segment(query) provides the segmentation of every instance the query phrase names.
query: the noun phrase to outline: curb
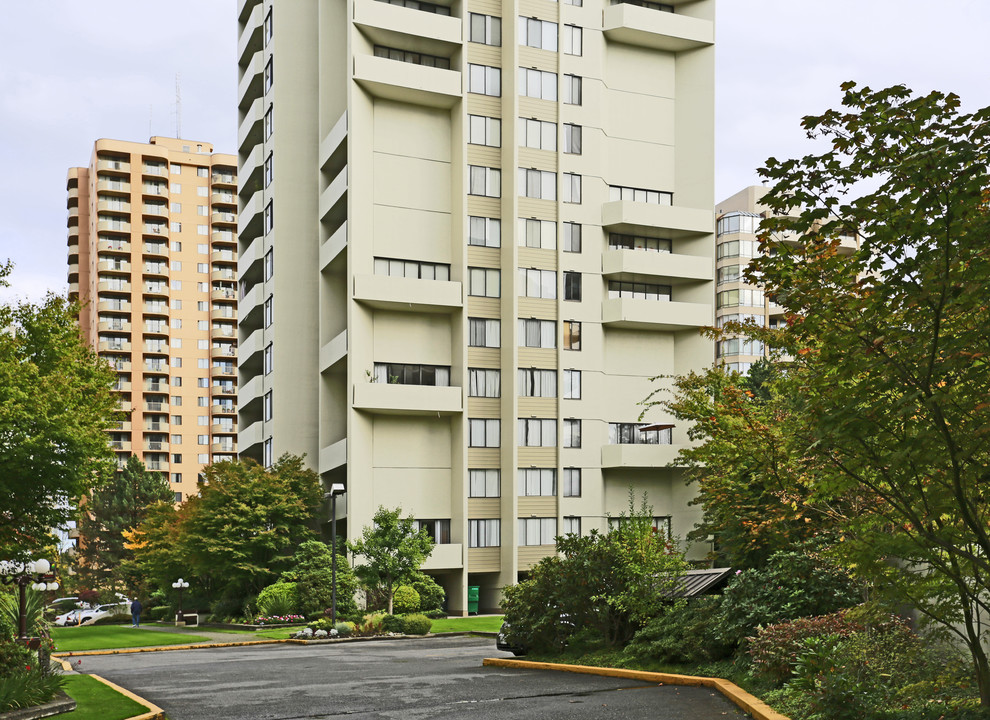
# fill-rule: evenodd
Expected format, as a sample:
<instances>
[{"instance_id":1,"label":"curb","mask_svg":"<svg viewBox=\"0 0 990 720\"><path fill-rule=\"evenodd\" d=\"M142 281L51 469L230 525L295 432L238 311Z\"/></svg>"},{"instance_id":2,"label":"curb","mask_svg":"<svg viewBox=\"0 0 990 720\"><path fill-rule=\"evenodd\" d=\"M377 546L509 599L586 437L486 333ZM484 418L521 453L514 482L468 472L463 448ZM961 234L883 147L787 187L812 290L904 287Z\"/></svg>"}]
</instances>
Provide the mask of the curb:
<instances>
[{"instance_id":1,"label":"curb","mask_svg":"<svg viewBox=\"0 0 990 720\"><path fill-rule=\"evenodd\" d=\"M165 713L161 708L147 700L133 693L98 675L89 675L91 677L132 700L147 707L149 711L139 715L130 717L126 720L166 720Z\"/></svg>"},{"instance_id":2,"label":"curb","mask_svg":"<svg viewBox=\"0 0 990 720\"><path fill-rule=\"evenodd\" d=\"M733 703L757 720L789 720L787 717L777 712L756 697L729 681L718 678L704 677L600 667L561 664L516 660L501 658L485 658L482 666L559 671L639 680L663 684L710 687L717 690Z\"/></svg>"},{"instance_id":3,"label":"curb","mask_svg":"<svg viewBox=\"0 0 990 720\"><path fill-rule=\"evenodd\" d=\"M128 648L101 650L77 651L53 653L52 657L60 662L65 658L81 656L90 656L124 654L167 651L204 649L230 647L301 642L289 639L272 639L268 640L245 641L226 643L210 643L187 645L152 646L139 648Z\"/></svg>"}]
</instances>

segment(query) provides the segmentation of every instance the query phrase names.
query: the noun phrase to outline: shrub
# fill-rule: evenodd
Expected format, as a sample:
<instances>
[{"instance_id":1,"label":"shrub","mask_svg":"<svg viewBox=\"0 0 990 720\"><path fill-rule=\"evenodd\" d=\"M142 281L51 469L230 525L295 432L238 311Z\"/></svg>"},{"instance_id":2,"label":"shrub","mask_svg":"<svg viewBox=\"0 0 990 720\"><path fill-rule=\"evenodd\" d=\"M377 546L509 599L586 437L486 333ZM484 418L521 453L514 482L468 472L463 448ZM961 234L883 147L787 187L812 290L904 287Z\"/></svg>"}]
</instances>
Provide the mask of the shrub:
<instances>
[{"instance_id":1,"label":"shrub","mask_svg":"<svg viewBox=\"0 0 990 720\"><path fill-rule=\"evenodd\" d=\"M395 615L383 615L381 622L381 631L387 633L405 633L405 622L402 617Z\"/></svg>"},{"instance_id":2,"label":"shrub","mask_svg":"<svg viewBox=\"0 0 990 720\"><path fill-rule=\"evenodd\" d=\"M325 543L313 540L302 543L292 559L292 567L281 575L280 579L285 582L296 582L299 610L307 614L321 611L331 605L332 593L332 564L333 556L330 547ZM338 615L354 612L357 608L354 597L358 584L345 554L338 552L336 577L337 589L336 597Z\"/></svg>"},{"instance_id":3,"label":"shrub","mask_svg":"<svg viewBox=\"0 0 990 720\"><path fill-rule=\"evenodd\" d=\"M277 582L264 588L258 595L257 604L258 613L263 616L282 615L288 615L296 612L298 605L298 600L295 582Z\"/></svg>"},{"instance_id":4,"label":"shrub","mask_svg":"<svg viewBox=\"0 0 990 720\"><path fill-rule=\"evenodd\" d=\"M649 621L632 639L623 652L624 658L635 662L687 663L710 662L728 657L733 652L733 647L720 642L716 636L714 619L719 613L720 597L704 597L676 605L667 612Z\"/></svg>"},{"instance_id":5,"label":"shrub","mask_svg":"<svg viewBox=\"0 0 990 720\"><path fill-rule=\"evenodd\" d=\"M167 605L154 606L148 610L148 616L151 621L160 621L168 618L172 612L172 608Z\"/></svg>"},{"instance_id":6,"label":"shrub","mask_svg":"<svg viewBox=\"0 0 990 720\"><path fill-rule=\"evenodd\" d=\"M288 614L286 615L280 615L260 616L255 619L255 624L262 625L285 624L297 624L306 621L304 616L293 614Z\"/></svg>"},{"instance_id":7,"label":"shrub","mask_svg":"<svg viewBox=\"0 0 990 720\"><path fill-rule=\"evenodd\" d=\"M415 612L420 609L420 595L414 588L408 585L402 585L397 588L393 596L393 610L395 614L405 614Z\"/></svg>"},{"instance_id":8,"label":"shrub","mask_svg":"<svg viewBox=\"0 0 990 720\"><path fill-rule=\"evenodd\" d=\"M221 622L239 617L243 608L243 601L239 598L222 598L211 603L210 608L210 613L214 619ZM276 612L277 615L282 612L281 607ZM291 612L292 608L287 610Z\"/></svg>"},{"instance_id":9,"label":"shrub","mask_svg":"<svg viewBox=\"0 0 990 720\"><path fill-rule=\"evenodd\" d=\"M747 651L751 658L753 675L759 678L767 679L779 684L791 676L793 665L796 661L805 640L816 637L829 636L844 638L864 629L861 623L850 618L847 609L828 615L799 619L760 628L755 638L751 638Z\"/></svg>"},{"instance_id":10,"label":"shrub","mask_svg":"<svg viewBox=\"0 0 990 720\"><path fill-rule=\"evenodd\" d=\"M411 614L404 617L404 632L409 635L425 635L429 633L432 626L432 621L424 615L420 614Z\"/></svg>"},{"instance_id":11,"label":"shrub","mask_svg":"<svg viewBox=\"0 0 990 720\"><path fill-rule=\"evenodd\" d=\"M429 610L422 613L427 617L433 619L444 619L448 617L448 613L442 609L436 609L434 610Z\"/></svg>"},{"instance_id":12,"label":"shrub","mask_svg":"<svg viewBox=\"0 0 990 720\"><path fill-rule=\"evenodd\" d=\"M38 705L51 700L64 684L63 675L56 673L42 673L36 663L31 665L31 669L27 670L22 668L12 673L0 676L0 712Z\"/></svg>"},{"instance_id":13,"label":"shrub","mask_svg":"<svg viewBox=\"0 0 990 720\"><path fill-rule=\"evenodd\" d=\"M339 637L348 637L353 634L355 627L355 623L343 621L344 622L339 622L334 625L334 629L336 629Z\"/></svg>"},{"instance_id":14,"label":"shrub","mask_svg":"<svg viewBox=\"0 0 990 720\"><path fill-rule=\"evenodd\" d=\"M744 571L731 581L723 594L718 632L720 639L728 645L738 645L758 627L803 617L825 615L857 604L860 600L854 583L845 572L825 559L798 552L778 552L770 558L766 567Z\"/></svg>"},{"instance_id":15,"label":"shrub","mask_svg":"<svg viewBox=\"0 0 990 720\"><path fill-rule=\"evenodd\" d=\"M334 628L336 626L327 618L321 618L308 623L308 627L315 632L315 631L320 630L328 631Z\"/></svg>"},{"instance_id":16,"label":"shrub","mask_svg":"<svg viewBox=\"0 0 990 720\"><path fill-rule=\"evenodd\" d=\"M352 635L359 636L370 636L382 634L383 630L383 619L387 616L380 613L375 613L366 616L357 621Z\"/></svg>"},{"instance_id":17,"label":"shrub","mask_svg":"<svg viewBox=\"0 0 990 720\"><path fill-rule=\"evenodd\" d=\"M441 586L430 576L422 572L415 572L408 583L419 593L420 599L420 609L424 611L438 611L443 607L445 600L445 592Z\"/></svg>"},{"instance_id":18,"label":"shrub","mask_svg":"<svg viewBox=\"0 0 990 720\"><path fill-rule=\"evenodd\" d=\"M0 678L16 672L21 671L34 664L35 655L23 645L12 640L0 641Z\"/></svg>"}]
</instances>

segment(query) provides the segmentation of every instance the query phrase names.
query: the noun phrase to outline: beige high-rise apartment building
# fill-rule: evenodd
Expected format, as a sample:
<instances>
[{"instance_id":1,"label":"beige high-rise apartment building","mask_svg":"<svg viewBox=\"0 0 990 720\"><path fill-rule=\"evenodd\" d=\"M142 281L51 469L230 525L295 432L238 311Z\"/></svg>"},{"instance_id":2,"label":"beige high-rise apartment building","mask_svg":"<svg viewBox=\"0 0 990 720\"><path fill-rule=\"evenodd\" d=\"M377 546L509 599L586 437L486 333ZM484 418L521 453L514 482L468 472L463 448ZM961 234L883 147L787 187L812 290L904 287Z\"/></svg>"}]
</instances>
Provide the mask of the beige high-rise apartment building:
<instances>
[{"instance_id":1,"label":"beige high-rise apartment building","mask_svg":"<svg viewBox=\"0 0 990 720\"><path fill-rule=\"evenodd\" d=\"M554 550L554 535L608 528L608 517L627 510L629 490L647 494L659 525L683 537L698 519L680 470L668 467L688 435L659 414L639 419L653 377L711 365L714 347L697 330L714 322L713 110L714 0L613 3L603 0L421 0L238 1L241 322L239 410L240 454L268 464L284 453L304 453L326 482L346 485L338 530L357 538L379 506L401 507L432 533L438 545L424 567L446 588L450 612L467 612L469 587L479 587L481 610L497 607L499 591Z\"/></svg>"},{"instance_id":2,"label":"beige high-rise apartment building","mask_svg":"<svg viewBox=\"0 0 990 720\"><path fill-rule=\"evenodd\" d=\"M236 157L214 152L210 143L153 136L148 144L104 139L96 140L89 166L69 169L67 181L69 270L70 295L83 301L80 323L85 337L118 371L117 387L127 418L109 436L121 464L134 453L150 468L167 474L177 502L197 492L197 479L204 464L236 457L237 238Z\"/></svg>"},{"instance_id":3,"label":"beige high-rise apartment building","mask_svg":"<svg viewBox=\"0 0 990 720\"><path fill-rule=\"evenodd\" d=\"M716 205L716 323L719 328L729 321L744 322L752 321L764 327L774 328L784 320L784 309L764 294L761 288L744 282L743 274L750 260L760 254L758 234L761 221L771 212L761 201L769 188L762 186L749 186ZM719 363L746 375L754 362L768 354L761 341L739 335L718 341L716 352ZM838 251L842 254L852 253L858 246L857 237L842 237ZM788 238L781 238L785 244Z\"/></svg>"}]
</instances>

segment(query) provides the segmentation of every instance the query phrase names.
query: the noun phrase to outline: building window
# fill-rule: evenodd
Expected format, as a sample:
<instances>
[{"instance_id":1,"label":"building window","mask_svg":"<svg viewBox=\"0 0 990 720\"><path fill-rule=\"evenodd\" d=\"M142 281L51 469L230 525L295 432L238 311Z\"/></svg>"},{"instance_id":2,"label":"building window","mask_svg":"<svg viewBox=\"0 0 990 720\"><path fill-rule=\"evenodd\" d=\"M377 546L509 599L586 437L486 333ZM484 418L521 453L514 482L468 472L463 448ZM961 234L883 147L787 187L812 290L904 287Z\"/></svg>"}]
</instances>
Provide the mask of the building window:
<instances>
[{"instance_id":1,"label":"building window","mask_svg":"<svg viewBox=\"0 0 990 720\"><path fill-rule=\"evenodd\" d=\"M519 347L542 348L552 349L556 347L556 331L555 322L551 320L525 319L518 319Z\"/></svg>"},{"instance_id":2,"label":"building window","mask_svg":"<svg viewBox=\"0 0 990 720\"><path fill-rule=\"evenodd\" d=\"M490 497L500 497L500 471L497 469L469 469L469 497L477 498Z\"/></svg>"},{"instance_id":3,"label":"building window","mask_svg":"<svg viewBox=\"0 0 990 720\"><path fill-rule=\"evenodd\" d=\"M487 347L496 348L500 347L500 320L480 318L469 318L469 347Z\"/></svg>"},{"instance_id":4,"label":"building window","mask_svg":"<svg viewBox=\"0 0 990 720\"><path fill-rule=\"evenodd\" d=\"M500 219L472 216L469 219L469 245L496 248L500 247Z\"/></svg>"},{"instance_id":5,"label":"building window","mask_svg":"<svg viewBox=\"0 0 990 720\"><path fill-rule=\"evenodd\" d=\"M672 443L672 428L643 429L654 427L649 423L609 423L609 444L663 444L668 445Z\"/></svg>"},{"instance_id":6,"label":"building window","mask_svg":"<svg viewBox=\"0 0 990 720\"><path fill-rule=\"evenodd\" d=\"M608 298L623 298L642 299L656 301L671 301L671 286L658 284L638 283L627 281L608 281Z\"/></svg>"},{"instance_id":7,"label":"building window","mask_svg":"<svg viewBox=\"0 0 990 720\"><path fill-rule=\"evenodd\" d=\"M616 249L642 250L665 253L670 253L672 250L672 244L671 239L645 237L613 233L609 233L609 248Z\"/></svg>"},{"instance_id":8,"label":"building window","mask_svg":"<svg viewBox=\"0 0 990 720\"><path fill-rule=\"evenodd\" d=\"M413 521L413 528L414 532L426 531L426 533L435 544L448 544L451 542L450 529L450 519L431 519L425 520L417 519Z\"/></svg>"},{"instance_id":9,"label":"building window","mask_svg":"<svg viewBox=\"0 0 990 720\"><path fill-rule=\"evenodd\" d=\"M668 206L672 204L673 192L661 191L612 185L609 187L610 193L610 201L629 201Z\"/></svg>"},{"instance_id":10,"label":"building window","mask_svg":"<svg viewBox=\"0 0 990 720\"><path fill-rule=\"evenodd\" d=\"M264 327L270 327L273 322L273 296L269 295L264 302Z\"/></svg>"},{"instance_id":11,"label":"building window","mask_svg":"<svg viewBox=\"0 0 990 720\"><path fill-rule=\"evenodd\" d=\"M553 101L557 101L557 77L556 73L529 68L519 68L519 91L522 96Z\"/></svg>"},{"instance_id":12,"label":"building window","mask_svg":"<svg viewBox=\"0 0 990 720\"><path fill-rule=\"evenodd\" d=\"M582 202L582 175L571 173L563 173L562 182L563 202L579 204Z\"/></svg>"},{"instance_id":13,"label":"building window","mask_svg":"<svg viewBox=\"0 0 990 720\"><path fill-rule=\"evenodd\" d=\"M567 4L580 7L583 6L583 0L563 0L565 4Z\"/></svg>"},{"instance_id":14,"label":"building window","mask_svg":"<svg viewBox=\"0 0 990 720\"><path fill-rule=\"evenodd\" d=\"M552 418L518 418L518 447L555 447L557 443L557 421Z\"/></svg>"},{"instance_id":15,"label":"building window","mask_svg":"<svg viewBox=\"0 0 990 720\"><path fill-rule=\"evenodd\" d=\"M582 154L582 126L578 125L565 123L563 126L563 152L571 154Z\"/></svg>"},{"instance_id":16,"label":"building window","mask_svg":"<svg viewBox=\"0 0 990 720\"><path fill-rule=\"evenodd\" d=\"M469 548L497 547L500 546L500 519L481 519L477 520L469 519Z\"/></svg>"},{"instance_id":17,"label":"building window","mask_svg":"<svg viewBox=\"0 0 990 720\"><path fill-rule=\"evenodd\" d=\"M265 255L264 262L264 280L267 281L271 280L274 270L274 253L273 249L269 249Z\"/></svg>"},{"instance_id":18,"label":"building window","mask_svg":"<svg viewBox=\"0 0 990 720\"><path fill-rule=\"evenodd\" d=\"M556 23L539 20L535 18L519 17L518 22L519 44L531 47L556 52L558 48L558 27Z\"/></svg>"},{"instance_id":19,"label":"building window","mask_svg":"<svg viewBox=\"0 0 990 720\"><path fill-rule=\"evenodd\" d=\"M557 127L555 122L540 121L536 119L518 118L519 147L557 151Z\"/></svg>"},{"instance_id":20,"label":"building window","mask_svg":"<svg viewBox=\"0 0 990 720\"><path fill-rule=\"evenodd\" d=\"M570 55L581 56L583 47L582 27L570 25L565 25L563 36L563 53Z\"/></svg>"},{"instance_id":21,"label":"building window","mask_svg":"<svg viewBox=\"0 0 990 720\"><path fill-rule=\"evenodd\" d=\"M738 212L725 214L717 220L717 235L743 233L750 234L754 234L758 233L760 224L763 219L758 215L749 213Z\"/></svg>"},{"instance_id":22,"label":"building window","mask_svg":"<svg viewBox=\"0 0 990 720\"><path fill-rule=\"evenodd\" d=\"M423 53L413 52L385 46L374 45L374 55L381 58L442 69L450 69L450 62L449 58L435 56Z\"/></svg>"},{"instance_id":23,"label":"building window","mask_svg":"<svg viewBox=\"0 0 990 720\"><path fill-rule=\"evenodd\" d=\"M446 387L450 386L450 367L417 364L383 363L374 363L373 381L377 383L417 385L429 386Z\"/></svg>"},{"instance_id":24,"label":"building window","mask_svg":"<svg viewBox=\"0 0 990 720\"><path fill-rule=\"evenodd\" d=\"M273 85L273 57L270 56L264 70L264 92L266 95Z\"/></svg>"},{"instance_id":25,"label":"building window","mask_svg":"<svg viewBox=\"0 0 990 720\"><path fill-rule=\"evenodd\" d=\"M376 257L374 261L374 271L376 275L447 281L450 276L450 264L433 263Z\"/></svg>"},{"instance_id":26,"label":"building window","mask_svg":"<svg viewBox=\"0 0 990 720\"><path fill-rule=\"evenodd\" d=\"M556 200L556 172L519 168L518 173L520 196L537 199Z\"/></svg>"},{"instance_id":27,"label":"building window","mask_svg":"<svg viewBox=\"0 0 990 720\"><path fill-rule=\"evenodd\" d=\"M717 245L717 259L741 257L749 259L760 256L759 245L758 241L737 240L720 242Z\"/></svg>"},{"instance_id":28,"label":"building window","mask_svg":"<svg viewBox=\"0 0 990 720\"><path fill-rule=\"evenodd\" d=\"M264 212L264 233L266 234L272 231L274 226L274 211L273 200L270 200L266 206Z\"/></svg>"},{"instance_id":29,"label":"building window","mask_svg":"<svg viewBox=\"0 0 990 720\"><path fill-rule=\"evenodd\" d=\"M662 533L669 538L671 533L671 520L670 516L654 516L651 521L651 525L654 530ZM609 532L615 530L629 522L629 518L623 517L608 518L608 520L608 528Z\"/></svg>"},{"instance_id":30,"label":"building window","mask_svg":"<svg viewBox=\"0 0 990 720\"><path fill-rule=\"evenodd\" d=\"M722 357L740 355L762 356L764 351L764 346L762 341L745 338L730 338L728 339L719 341L717 345L717 357Z\"/></svg>"},{"instance_id":31,"label":"building window","mask_svg":"<svg viewBox=\"0 0 990 720\"><path fill-rule=\"evenodd\" d=\"M481 419L473 418L469 420L469 447L484 448L496 448L500 447L500 419Z\"/></svg>"},{"instance_id":32,"label":"building window","mask_svg":"<svg viewBox=\"0 0 990 720\"><path fill-rule=\"evenodd\" d=\"M270 389L263 397L263 421L271 421L273 417L273 393Z\"/></svg>"},{"instance_id":33,"label":"building window","mask_svg":"<svg viewBox=\"0 0 990 720\"><path fill-rule=\"evenodd\" d=\"M563 321L563 349L568 350L573 350L577 351L581 350L581 322L577 321Z\"/></svg>"},{"instance_id":34,"label":"building window","mask_svg":"<svg viewBox=\"0 0 990 720\"><path fill-rule=\"evenodd\" d=\"M567 271L563 273L564 300L579 301L582 299L582 275L578 272Z\"/></svg>"},{"instance_id":35,"label":"building window","mask_svg":"<svg viewBox=\"0 0 990 720\"><path fill-rule=\"evenodd\" d=\"M552 221L539 220L535 219L518 218L518 243L520 247L551 249L556 249L556 223Z\"/></svg>"},{"instance_id":36,"label":"building window","mask_svg":"<svg viewBox=\"0 0 990 720\"><path fill-rule=\"evenodd\" d=\"M570 535L581 536L581 518L577 516L565 516L563 519L563 535Z\"/></svg>"},{"instance_id":37,"label":"building window","mask_svg":"<svg viewBox=\"0 0 990 720\"><path fill-rule=\"evenodd\" d=\"M573 75L563 75L563 104L582 105L582 77Z\"/></svg>"},{"instance_id":38,"label":"building window","mask_svg":"<svg viewBox=\"0 0 990 720\"><path fill-rule=\"evenodd\" d=\"M499 68L475 64L468 64L468 93L480 94L498 97L501 96L501 69Z\"/></svg>"},{"instance_id":39,"label":"building window","mask_svg":"<svg viewBox=\"0 0 990 720\"><path fill-rule=\"evenodd\" d=\"M264 164L264 186L268 187L271 183L273 179L273 153L269 153Z\"/></svg>"},{"instance_id":40,"label":"building window","mask_svg":"<svg viewBox=\"0 0 990 720\"><path fill-rule=\"evenodd\" d=\"M469 368L469 397L485 397L496 398L500 397L500 370L496 369L473 368Z\"/></svg>"},{"instance_id":41,"label":"building window","mask_svg":"<svg viewBox=\"0 0 990 720\"><path fill-rule=\"evenodd\" d=\"M265 46L273 38L273 8L270 7L264 21L264 40Z\"/></svg>"},{"instance_id":42,"label":"building window","mask_svg":"<svg viewBox=\"0 0 990 720\"><path fill-rule=\"evenodd\" d=\"M501 46L501 18L497 17L474 13L470 13L470 20L469 41L472 42L495 46Z\"/></svg>"},{"instance_id":43,"label":"building window","mask_svg":"<svg viewBox=\"0 0 990 720\"><path fill-rule=\"evenodd\" d=\"M565 419L562 421L563 439L563 447L568 448L581 448L581 419Z\"/></svg>"},{"instance_id":44,"label":"building window","mask_svg":"<svg viewBox=\"0 0 990 720\"><path fill-rule=\"evenodd\" d=\"M556 496L556 470L551 468L519 468L517 476L518 480L518 496L522 497L531 496Z\"/></svg>"},{"instance_id":45,"label":"building window","mask_svg":"<svg viewBox=\"0 0 990 720\"><path fill-rule=\"evenodd\" d=\"M468 267L468 293L470 296L485 297L491 297L495 298L500 297L500 273L499 269Z\"/></svg>"},{"instance_id":46,"label":"building window","mask_svg":"<svg viewBox=\"0 0 990 720\"><path fill-rule=\"evenodd\" d=\"M581 399L581 370L563 370L563 399Z\"/></svg>"},{"instance_id":47,"label":"building window","mask_svg":"<svg viewBox=\"0 0 990 720\"><path fill-rule=\"evenodd\" d=\"M730 265L717 269L717 284L733 283L742 282L742 265Z\"/></svg>"},{"instance_id":48,"label":"building window","mask_svg":"<svg viewBox=\"0 0 990 720\"><path fill-rule=\"evenodd\" d=\"M716 293L717 308L735 307L740 306L760 307L764 306L765 298L762 290L745 288L741 289L723 291Z\"/></svg>"},{"instance_id":49,"label":"building window","mask_svg":"<svg viewBox=\"0 0 990 720\"><path fill-rule=\"evenodd\" d=\"M270 138L274 130L273 123L273 106L269 104L264 117L264 135L266 140Z\"/></svg>"},{"instance_id":50,"label":"building window","mask_svg":"<svg viewBox=\"0 0 990 720\"><path fill-rule=\"evenodd\" d=\"M182 473L171 473L170 478L171 482L176 483L180 483L182 480ZM175 462L177 461L172 461Z\"/></svg>"},{"instance_id":51,"label":"building window","mask_svg":"<svg viewBox=\"0 0 990 720\"><path fill-rule=\"evenodd\" d=\"M468 143L493 147L501 147L501 120L485 116L475 115L468 115Z\"/></svg>"},{"instance_id":52,"label":"building window","mask_svg":"<svg viewBox=\"0 0 990 720\"><path fill-rule=\"evenodd\" d=\"M197 436L197 445L209 445L209 434L201 434Z\"/></svg>"},{"instance_id":53,"label":"building window","mask_svg":"<svg viewBox=\"0 0 990 720\"><path fill-rule=\"evenodd\" d=\"M570 222L563 222L563 250L566 252L573 252L580 253L582 242L582 224Z\"/></svg>"},{"instance_id":54,"label":"building window","mask_svg":"<svg viewBox=\"0 0 990 720\"><path fill-rule=\"evenodd\" d=\"M273 441L271 437L264 440L263 447L263 466L267 468L273 466L274 460Z\"/></svg>"},{"instance_id":55,"label":"building window","mask_svg":"<svg viewBox=\"0 0 990 720\"><path fill-rule=\"evenodd\" d=\"M723 315L717 318L717 327L722 328L726 324L731 322L742 323L752 323L761 327L765 327L765 318L762 314L744 313L737 313L735 314ZM770 327L775 329L779 325L775 319L770 322Z\"/></svg>"},{"instance_id":56,"label":"building window","mask_svg":"<svg viewBox=\"0 0 990 720\"><path fill-rule=\"evenodd\" d=\"M518 368L517 373L520 397L557 397L557 374L555 370L530 368Z\"/></svg>"},{"instance_id":57,"label":"building window","mask_svg":"<svg viewBox=\"0 0 990 720\"><path fill-rule=\"evenodd\" d=\"M564 497L581 497L581 468L563 468L563 487L562 489Z\"/></svg>"},{"instance_id":58,"label":"building window","mask_svg":"<svg viewBox=\"0 0 990 720\"><path fill-rule=\"evenodd\" d=\"M498 169L471 165L469 168L469 195L499 198L501 195L500 189L501 181L501 171Z\"/></svg>"},{"instance_id":59,"label":"building window","mask_svg":"<svg viewBox=\"0 0 990 720\"><path fill-rule=\"evenodd\" d=\"M557 532L557 520L554 516L547 518L518 518L519 529L518 546L527 546L553 545Z\"/></svg>"},{"instance_id":60,"label":"building window","mask_svg":"<svg viewBox=\"0 0 990 720\"><path fill-rule=\"evenodd\" d=\"M557 295L556 290L556 272L551 270L544 270L529 268L518 268L519 297L555 299Z\"/></svg>"},{"instance_id":61,"label":"building window","mask_svg":"<svg viewBox=\"0 0 990 720\"><path fill-rule=\"evenodd\" d=\"M273 370L273 346L270 342L264 349L264 374L270 374Z\"/></svg>"}]
</instances>

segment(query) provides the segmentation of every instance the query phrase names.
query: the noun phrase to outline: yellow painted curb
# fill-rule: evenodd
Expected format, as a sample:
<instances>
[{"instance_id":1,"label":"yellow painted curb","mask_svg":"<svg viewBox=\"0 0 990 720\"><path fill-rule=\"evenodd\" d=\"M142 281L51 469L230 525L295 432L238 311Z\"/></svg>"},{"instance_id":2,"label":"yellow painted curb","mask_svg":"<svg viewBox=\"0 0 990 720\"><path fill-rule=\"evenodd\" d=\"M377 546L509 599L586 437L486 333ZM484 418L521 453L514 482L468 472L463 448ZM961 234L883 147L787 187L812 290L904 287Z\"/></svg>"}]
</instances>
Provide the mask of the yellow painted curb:
<instances>
[{"instance_id":1,"label":"yellow painted curb","mask_svg":"<svg viewBox=\"0 0 990 720\"><path fill-rule=\"evenodd\" d=\"M164 710L147 700L138 696L133 693L98 675L89 675L94 679L104 684L119 693L148 708L148 712L143 713L137 716L133 716L126 720L165 720Z\"/></svg>"},{"instance_id":2,"label":"yellow painted curb","mask_svg":"<svg viewBox=\"0 0 990 720\"><path fill-rule=\"evenodd\" d=\"M136 648L128 648L101 650L75 651L53 653L52 657L57 660L70 657L124 654L165 651L186 650L218 648L288 643L298 643L303 641L288 639L265 639L267 640L232 642L228 643L216 643L181 645L155 646Z\"/></svg>"},{"instance_id":3,"label":"yellow painted curb","mask_svg":"<svg viewBox=\"0 0 990 720\"><path fill-rule=\"evenodd\" d=\"M599 667L515 660L503 658L487 658L483 660L483 666L549 670L631 679L665 684L710 687L717 690L756 720L789 720L787 717L775 711L759 699L727 680L716 678Z\"/></svg>"}]
</instances>

